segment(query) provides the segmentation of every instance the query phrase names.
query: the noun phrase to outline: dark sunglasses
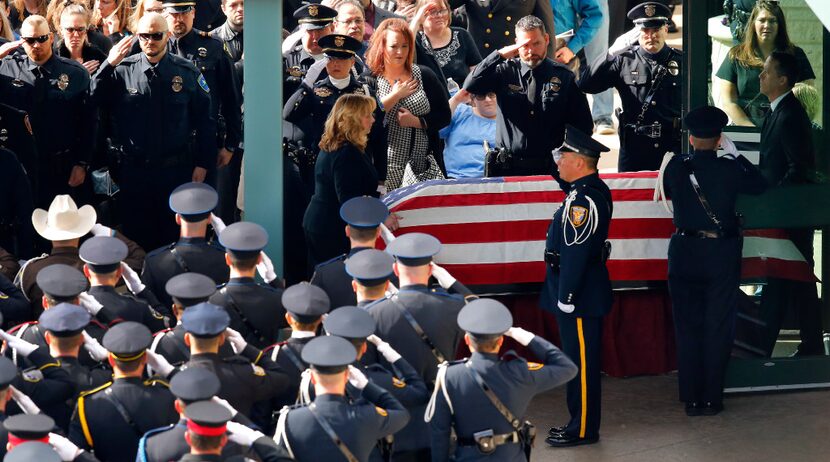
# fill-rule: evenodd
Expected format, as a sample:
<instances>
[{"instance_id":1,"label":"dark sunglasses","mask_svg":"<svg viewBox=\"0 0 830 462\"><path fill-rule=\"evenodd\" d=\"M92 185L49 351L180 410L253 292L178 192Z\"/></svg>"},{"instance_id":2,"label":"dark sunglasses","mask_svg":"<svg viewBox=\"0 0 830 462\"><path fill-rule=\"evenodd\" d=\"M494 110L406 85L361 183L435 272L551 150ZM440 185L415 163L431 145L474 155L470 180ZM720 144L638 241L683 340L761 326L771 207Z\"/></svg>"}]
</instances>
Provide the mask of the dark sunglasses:
<instances>
[{"instance_id":1,"label":"dark sunglasses","mask_svg":"<svg viewBox=\"0 0 830 462\"><path fill-rule=\"evenodd\" d=\"M83 27L68 27L63 30L67 33L83 33L87 32L87 28Z\"/></svg>"},{"instance_id":2,"label":"dark sunglasses","mask_svg":"<svg viewBox=\"0 0 830 462\"><path fill-rule=\"evenodd\" d=\"M478 101L483 101L487 98L489 97L491 99L496 99L496 95L494 92L490 92L486 94L477 94L473 95L473 98Z\"/></svg>"},{"instance_id":3,"label":"dark sunglasses","mask_svg":"<svg viewBox=\"0 0 830 462\"><path fill-rule=\"evenodd\" d=\"M165 34L164 32L156 32L154 33L141 33L137 34L140 40L145 41L151 40L155 41L159 41L162 40Z\"/></svg>"},{"instance_id":4,"label":"dark sunglasses","mask_svg":"<svg viewBox=\"0 0 830 462\"><path fill-rule=\"evenodd\" d=\"M47 35L43 35L36 37L21 37L27 44L32 45L37 42L38 43L45 43L49 38L49 34L45 34Z\"/></svg>"}]
</instances>

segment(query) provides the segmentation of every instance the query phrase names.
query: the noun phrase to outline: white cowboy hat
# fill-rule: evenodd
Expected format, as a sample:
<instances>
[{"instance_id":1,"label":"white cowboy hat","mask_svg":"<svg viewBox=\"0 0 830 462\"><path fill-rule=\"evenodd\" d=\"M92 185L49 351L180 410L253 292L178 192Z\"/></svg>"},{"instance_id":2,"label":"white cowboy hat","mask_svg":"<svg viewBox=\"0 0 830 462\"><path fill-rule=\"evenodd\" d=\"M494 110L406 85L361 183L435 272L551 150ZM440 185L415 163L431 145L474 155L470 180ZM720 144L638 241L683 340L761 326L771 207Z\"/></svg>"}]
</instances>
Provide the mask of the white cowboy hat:
<instances>
[{"instance_id":1,"label":"white cowboy hat","mask_svg":"<svg viewBox=\"0 0 830 462\"><path fill-rule=\"evenodd\" d=\"M32 223L37 233L47 240L55 241L75 239L86 235L96 223L97 217L95 209L89 205L83 205L80 210L69 195L56 195L50 206L48 212L42 209L34 209L32 216Z\"/></svg>"}]
</instances>

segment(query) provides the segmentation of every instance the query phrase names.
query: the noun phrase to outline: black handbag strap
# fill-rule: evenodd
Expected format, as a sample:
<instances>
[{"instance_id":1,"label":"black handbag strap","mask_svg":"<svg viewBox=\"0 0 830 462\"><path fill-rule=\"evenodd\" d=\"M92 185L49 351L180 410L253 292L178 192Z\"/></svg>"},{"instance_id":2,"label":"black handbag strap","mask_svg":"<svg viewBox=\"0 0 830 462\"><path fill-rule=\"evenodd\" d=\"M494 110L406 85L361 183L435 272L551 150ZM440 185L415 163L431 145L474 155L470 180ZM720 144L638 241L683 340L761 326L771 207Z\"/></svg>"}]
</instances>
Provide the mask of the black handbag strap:
<instances>
[{"instance_id":1,"label":"black handbag strap","mask_svg":"<svg viewBox=\"0 0 830 462\"><path fill-rule=\"evenodd\" d=\"M312 403L308 408L314 418L347 460L350 462L360 462L353 454L337 434L328 421L317 411L315 403Z\"/></svg>"},{"instance_id":2,"label":"black handbag strap","mask_svg":"<svg viewBox=\"0 0 830 462\"><path fill-rule=\"evenodd\" d=\"M442 363L446 361L445 356L441 353L430 339L414 317L401 303L396 300L397 295L390 298L390 300L394 305L398 307L403 317L430 350L439 363Z\"/></svg>"},{"instance_id":3,"label":"black handbag strap","mask_svg":"<svg viewBox=\"0 0 830 462\"><path fill-rule=\"evenodd\" d=\"M723 231L723 227L721 222L717 217L713 211L701 188L694 172L694 168L691 161L691 156L684 158L683 165L687 168L689 175L689 179L702 207L707 215L713 222L719 231Z\"/></svg>"},{"instance_id":4,"label":"black handbag strap","mask_svg":"<svg viewBox=\"0 0 830 462\"><path fill-rule=\"evenodd\" d=\"M521 426L521 421L515 417L512 413L495 394L480 374L472 368L472 361L467 361L465 365L471 376L494 406L499 412L510 424L515 430L520 430Z\"/></svg>"},{"instance_id":5,"label":"black handbag strap","mask_svg":"<svg viewBox=\"0 0 830 462\"><path fill-rule=\"evenodd\" d=\"M186 262L180 253L176 250L175 246L170 248L170 252L178 264L184 272L191 272Z\"/></svg>"},{"instance_id":6,"label":"black handbag strap","mask_svg":"<svg viewBox=\"0 0 830 462\"><path fill-rule=\"evenodd\" d=\"M141 431L130 415L127 409L114 393L112 388L110 387L103 393L103 397L114 406L121 418L127 423L140 439L144 434L145 432Z\"/></svg>"},{"instance_id":7,"label":"black handbag strap","mask_svg":"<svg viewBox=\"0 0 830 462\"><path fill-rule=\"evenodd\" d=\"M225 298L228 304L240 318L243 323L249 331L253 333L259 340L263 342L267 340L264 336L251 322L245 315L239 307L230 293L227 289L227 287L223 287L220 292Z\"/></svg>"}]
</instances>

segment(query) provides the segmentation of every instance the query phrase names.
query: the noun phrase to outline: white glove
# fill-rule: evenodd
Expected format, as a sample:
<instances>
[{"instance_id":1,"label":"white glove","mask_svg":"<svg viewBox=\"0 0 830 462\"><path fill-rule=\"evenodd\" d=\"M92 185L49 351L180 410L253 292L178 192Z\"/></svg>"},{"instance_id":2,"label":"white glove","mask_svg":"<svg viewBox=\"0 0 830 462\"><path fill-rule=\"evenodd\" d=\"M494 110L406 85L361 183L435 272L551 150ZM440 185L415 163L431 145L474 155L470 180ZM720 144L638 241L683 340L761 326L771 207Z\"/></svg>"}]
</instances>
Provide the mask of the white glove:
<instances>
[{"instance_id":1,"label":"white glove","mask_svg":"<svg viewBox=\"0 0 830 462\"><path fill-rule=\"evenodd\" d=\"M130 266L123 262L121 262L122 278L130 292L137 295L145 290L145 286L142 282L139 276Z\"/></svg>"},{"instance_id":2,"label":"white glove","mask_svg":"<svg viewBox=\"0 0 830 462\"><path fill-rule=\"evenodd\" d=\"M226 328L226 338L233 348L238 355L244 350L247 345L247 343L244 339L240 333L230 328Z\"/></svg>"},{"instance_id":3,"label":"white glove","mask_svg":"<svg viewBox=\"0 0 830 462\"><path fill-rule=\"evenodd\" d=\"M381 223L380 226L381 232L381 236L384 241L387 245L396 239L395 235L384 225L386 224Z\"/></svg>"},{"instance_id":4,"label":"white glove","mask_svg":"<svg viewBox=\"0 0 830 462\"><path fill-rule=\"evenodd\" d=\"M219 396L213 396L210 400L222 406L231 412L233 418L237 416L238 412L228 401L218 397Z\"/></svg>"},{"instance_id":5,"label":"white glove","mask_svg":"<svg viewBox=\"0 0 830 462\"><path fill-rule=\"evenodd\" d=\"M211 225L214 229L217 235L221 233L226 227L226 225L222 219L211 213L210 217L210 221Z\"/></svg>"},{"instance_id":6,"label":"white glove","mask_svg":"<svg viewBox=\"0 0 830 462\"><path fill-rule=\"evenodd\" d=\"M99 302L91 295L86 292L83 292L78 295L80 306L83 308L90 314L93 316L97 315L104 306Z\"/></svg>"},{"instance_id":7,"label":"white glove","mask_svg":"<svg viewBox=\"0 0 830 462\"><path fill-rule=\"evenodd\" d=\"M575 310L575 306L572 304L565 304L561 302L558 302L558 308L562 311L566 313L571 313Z\"/></svg>"},{"instance_id":8,"label":"white glove","mask_svg":"<svg viewBox=\"0 0 830 462\"><path fill-rule=\"evenodd\" d=\"M376 335L373 334L368 337L367 340L368 341L376 346L378 351L391 365L401 358L401 356L397 351L393 349L389 343L385 342Z\"/></svg>"},{"instance_id":9,"label":"white glove","mask_svg":"<svg viewBox=\"0 0 830 462\"><path fill-rule=\"evenodd\" d=\"M266 283L270 283L276 279L277 275L275 272L274 266L270 258L266 254L265 252L260 252L262 260L256 267L258 273Z\"/></svg>"},{"instance_id":10,"label":"white glove","mask_svg":"<svg viewBox=\"0 0 830 462\"><path fill-rule=\"evenodd\" d=\"M107 236L111 237L115 235L114 231L110 228L97 223L91 228L90 233L94 236Z\"/></svg>"},{"instance_id":11,"label":"white glove","mask_svg":"<svg viewBox=\"0 0 830 462\"><path fill-rule=\"evenodd\" d=\"M41 411L39 407L33 402L31 398L17 389L13 386L8 387L10 388L12 394L12 398L18 405L24 413L28 415L32 415L39 414Z\"/></svg>"},{"instance_id":12,"label":"white glove","mask_svg":"<svg viewBox=\"0 0 830 462\"><path fill-rule=\"evenodd\" d=\"M83 451L68 439L55 433L49 433L49 443L58 454L62 461L69 462L74 461L81 453Z\"/></svg>"},{"instance_id":13,"label":"white glove","mask_svg":"<svg viewBox=\"0 0 830 462\"><path fill-rule=\"evenodd\" d=\"M391 296L397 294L399 291L397 287L393 284L390 282L387 287L386 296Z\"/></svg>"},{"instance_id":14,"label":"white glove","mask_svg":"<svg viewBox=\"0 0 830 462\"><path fill-rule=\"evenodd\" d=\"M9 334L2 330L0 330L0 337L6 341L8 347L17 350L18 354L22 355L23 357L27 357L34 351L38 348L38 345L28 342L13 335Z\"/></svg>"},{"instance_id":15,"label":"white glove","mask_svg":"<svg viewBox=\"0 0 830 462\"><path fill-rule=\"evenodd\" d=\"M608 49L608 53L613 56L618 54L638 42L639 38L641 34L641 30L639 26L635 26L635 27L618 37Z\"/></svg>"},{"instance_id":16,"label":"white glove","mask_svg":"<svg viewBox=\"0 0 830 462\"><path fill-rule=\"evenodd\" d=\"M109 353L96 339L91 336L85 331L83 331L84 347L88 352L93 359L100 362L105 361L107 358Z\"/></svg>"},{"instance_id":17,"label":"white glove","mask_svg":"<svg viewBox=\"0 0 830 462\"><path fill-rule=\"evenodd\" d=\"M721 148L724 152L724 154L718 157L729 157L736 158L741 155L733 141L728 137L726 135L722 135L721 140Z\"/></svg>"},{"instance_id":18,"label":"white glove","mask_svg":"<svg viewBox=\"0 0 830 462\"><path fill-rule=\"evenodd\" d=\"M512 327L506 331L505 335L512 338L517 341L520 345L527 346L536 335L531 332L519 327Z\"/></svg>"},{"instance_id":19,"label":"white glove","mask_svg":"<svg viewBox=\"0 0 830 462\"><path fill-rule=\"evenodd\" d=\"M388 190L386 186L384 185L379 185L376 190L379 194L381 198L387 194L388 192Z\"/></svg>"},{"instance_id":20,"label":"white glove","mask_svg":"<svg viewBox=\"0 0 830 462\"><path fill-rule=\"evenodd\" d=\"M174 366L171 365L165 357L148 349L146 352L147 356L147 365L162 377L167 378L174 369Z\"/></svg>"},{"instance_id":21,"label":"white glove","mask_svg":"<svg viewBox=\"0 0 830 462\"><path fill-rule=\"evenodd\" d=\"M265 436L263 433L259 432L237 422L229 421L227 424L226 428L229 440L243 447L251 447L256 440Z\"/></svg>"},{"instance_id":22,"label":"white glove","mask_svg":"<svg viewBox=\"0 0 830 462\"><path fill-rule=\"evenodd\" d=\"M359 390L363 390L368 383L368 379L363 372L351 365L349 365L349 375L348 380L350 384Z\"/></svg>"},{"instance_id":23,"label":"white glove","mask_svg":"<svg viewBox=\"0 0 830 462\"><path fill-rule=\"evenodd\" d=\"M441 287L445 289L449 289L456 281L456 280L447 270L433 262L431 263L432 269L432 274L436 279Z\"/></svg>"}]
</instances>

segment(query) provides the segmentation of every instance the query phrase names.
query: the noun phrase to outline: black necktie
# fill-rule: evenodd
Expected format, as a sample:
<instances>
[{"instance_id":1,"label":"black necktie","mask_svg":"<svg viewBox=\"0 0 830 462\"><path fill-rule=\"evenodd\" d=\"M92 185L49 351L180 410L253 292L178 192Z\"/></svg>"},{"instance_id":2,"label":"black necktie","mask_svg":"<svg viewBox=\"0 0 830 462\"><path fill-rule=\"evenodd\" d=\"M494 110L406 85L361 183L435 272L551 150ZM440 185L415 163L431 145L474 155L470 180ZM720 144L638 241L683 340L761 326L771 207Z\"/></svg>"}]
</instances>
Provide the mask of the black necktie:
<instances>
[{"instance_id":1,"label":"black necktie","mask_svg":"<svg viewBox=\"0 0 830 462\"><path fill-rule=\"evenodd\" d=\"M32 70L32 74L35 76L34 93L34 99L36 104L41 102L45 100L48 92L49 81L44 71L41 67L37 67Z\"/></svg>"},{"instance_id":2,"label":"black necktie","mask_svg":"<svg viewBox=\"0 0 830 462\"><path fill-rule=\"evenodd\" d=\"M170 50L172 54L178 55L179 53L179 49L178 44L176 39L170 39L169 44L170 42Z\"/></svg>"},{"instance_id":3,"label":"black necktie","mask_svg":"<svg viewBox=\"0 0 830 462\"><path fill-rule=\"evenodd\" d=\"M528 79L527 90L527 98L531 105L535 107L537 90L536 83L534 76L533 70L530 70Z\"/></svg>"}]
</instances>

